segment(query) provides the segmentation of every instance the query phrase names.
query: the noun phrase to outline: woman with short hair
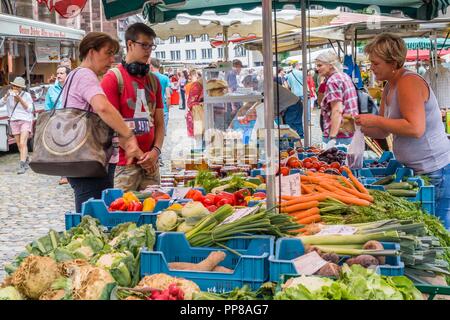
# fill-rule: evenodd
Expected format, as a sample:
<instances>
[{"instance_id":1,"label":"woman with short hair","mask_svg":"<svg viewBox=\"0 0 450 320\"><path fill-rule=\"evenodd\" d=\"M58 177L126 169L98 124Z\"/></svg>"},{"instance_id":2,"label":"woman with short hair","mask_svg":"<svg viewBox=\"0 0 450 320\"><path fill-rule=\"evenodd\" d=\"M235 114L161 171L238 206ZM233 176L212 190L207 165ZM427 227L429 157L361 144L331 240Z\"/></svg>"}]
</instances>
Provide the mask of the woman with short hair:
<instances>
[{"instance_id":1,"label":"woman with short hair","mask_svg":"<svg viewBox=\"0 0 450 320\"><path fill-rule=\"evenodd\" d=\"M444 220L446 228L450 228L450 180L447 175L450 169L450 143L445 132L436 96L425 80L417 73L405 69L404 65L407 53L405 41L396 35L385 33L379 35L365 47L365 52L369 57L371 64L371 69L378 81L387 81L382 97L379 115L363 114L356 117L356 123L361 126L364 133L372 137L381 139L386 138L389 134L393 134L393 150L397 160L406 166L413 169L416 174L429 176L431 182L436 188L436 207L441 219Z\"/></svg>"},{"instance_id":2,"label":"woman with short hair","mask_svg":"<svg viewBox=\"0 0 450 320\"><path fill-rule=\"evenodd\" d=\"M317 70L320 75L325 77L324 94L321 104L321 114L323 118L323 140L327 145L327 149L337 144L350 144L354 133L340 130L344 114L354 116L358 115L358 98L356 90L352 80L349 76L342 71L342 65L338 57L333 51L329 50L317 56L315 62Z\"/></svg>"}]
</instances>

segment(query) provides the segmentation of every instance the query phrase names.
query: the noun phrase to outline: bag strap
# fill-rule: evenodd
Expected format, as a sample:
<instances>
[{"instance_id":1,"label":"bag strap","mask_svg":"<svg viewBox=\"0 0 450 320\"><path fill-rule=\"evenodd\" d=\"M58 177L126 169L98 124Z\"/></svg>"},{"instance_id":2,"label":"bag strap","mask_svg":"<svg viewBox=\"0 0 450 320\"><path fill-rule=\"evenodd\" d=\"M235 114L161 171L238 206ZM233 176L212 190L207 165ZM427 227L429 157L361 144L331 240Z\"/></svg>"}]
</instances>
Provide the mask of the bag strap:
<instances>
[{"instance_id":1,"label":"bag strap","mask_svg":"<svg viewBox=\"0 0 450 320\"><path fill-rule=\"evenodd\" d=\"M10 116L10 120L11 119L19 103L19 101L17 102L16 103ZM22 96L23 91L22 91L19 96Z\"/></svg>"},{"instance_id":2,"label":"bag strap","mask_svg":"<svg viewBox=\"0 0 450 320\"><path fill-rule=\"evenodd\" d=\"M66 94L66 98L63 107L63 109L65 109L67 105L69 91L74 77L75 75L81 68L78 68L74 70L72 74L72 71L69 76L70 77L70 81L69 81L67 90ZM55 100L55 105L51 112L50 118L55 114L56 108L56 104L64 89L66 85L67 81L66 81L56 101Z\"/></svg>"},{"instance_id":3,"label":"bag strap","mask_svg":"<svg viewBox=\"0 0 450 320\"><path fill-rule=\"evenodd\" d=\"M61 95L63 91L63 88L65 87L62 87L58 95L56 100L55 101L53 105L53 108L51 109L56 109L57 104Z\"/></svg>"},{"instance_id":4,"label":"bag strap","mask_svg":"<svg viewBox=\"0 0 450 320\"><path fill-rule=\"evenodd\" d=\"M297 81L298 82L302 85L300 86L303 86L302 80L301 82L295 75L293 70L292 72L291 72L294 77Z\"/></svg>"},{"instance_id":5,"label":"bag strap","mask_svg":"<svg viewBox=\"0 0 450 320\"><path fill-rule=\"evenodd\" d=\"M117 79L118 83L119 93L119 97L122 96L124 88L124 82L123 77L120 71L117 67L113 67L115 68L111 68L111 70L115 75Z\"/></svg>"}]
</instances>

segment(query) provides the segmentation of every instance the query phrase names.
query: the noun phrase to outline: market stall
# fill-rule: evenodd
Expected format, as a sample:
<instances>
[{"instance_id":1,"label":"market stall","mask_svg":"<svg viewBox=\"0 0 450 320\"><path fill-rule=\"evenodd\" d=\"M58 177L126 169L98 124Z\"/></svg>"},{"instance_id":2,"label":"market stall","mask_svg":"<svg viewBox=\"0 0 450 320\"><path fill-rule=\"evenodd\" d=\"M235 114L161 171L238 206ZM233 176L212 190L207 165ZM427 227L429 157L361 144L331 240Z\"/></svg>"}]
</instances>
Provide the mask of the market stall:
<instances>
[{"instance_id":1,"label":"market stall","mask_svg":"<svg viewBox=\"0 0 450 320\"><path fill-rule=\"evenodd\" d=\"M310 147L298 148L286 147L280 154L282 165L273 175L267 170L271 163L265 162L266 168L236 168L231 171L221 168L211 171L201 170L182 177L182 182L173 177L171 187L150 186L144 190L124 192L118 189L104 189L101 199L90 199L84 203L81 212L66 213L66 233L52 231L31 243L5 267L9 275L0 286L0 296L4 299L81 300L259 300L423 300L423 294L450 293L444 277L449 275L450 247L450 234L433 214L434 188L387 153L376 159L367 159L337 148L322 150ZM270 40L270 23L264 23L264 28ZM436 278L442 279L441 285L431 284ZM353 164L350 168L343 164L347 158ZM265 107L273 102L265 97ZM276 181L280 182L276 188L270 184Z\"/></svg>"}]
</instances>

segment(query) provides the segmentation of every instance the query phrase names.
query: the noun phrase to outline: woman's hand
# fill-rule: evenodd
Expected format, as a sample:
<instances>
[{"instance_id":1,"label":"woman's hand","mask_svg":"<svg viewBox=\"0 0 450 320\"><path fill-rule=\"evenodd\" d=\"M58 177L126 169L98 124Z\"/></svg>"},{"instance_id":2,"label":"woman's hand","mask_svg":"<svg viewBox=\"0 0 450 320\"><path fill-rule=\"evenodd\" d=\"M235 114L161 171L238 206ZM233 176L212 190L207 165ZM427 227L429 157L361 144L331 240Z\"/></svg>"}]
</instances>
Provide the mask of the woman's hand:
<instances>
[{"instance_id":1,"label":"woman's hand","mask_svg":"<svg viewBox=\"0 0 450 320\"><path fill-rule=\"evenodd\" d=\"M356 124L359 126L369 128L378 127L379 125L379 116L371 114L359 114L359 115L354 116Z\"/></svg>"}]
</instances>

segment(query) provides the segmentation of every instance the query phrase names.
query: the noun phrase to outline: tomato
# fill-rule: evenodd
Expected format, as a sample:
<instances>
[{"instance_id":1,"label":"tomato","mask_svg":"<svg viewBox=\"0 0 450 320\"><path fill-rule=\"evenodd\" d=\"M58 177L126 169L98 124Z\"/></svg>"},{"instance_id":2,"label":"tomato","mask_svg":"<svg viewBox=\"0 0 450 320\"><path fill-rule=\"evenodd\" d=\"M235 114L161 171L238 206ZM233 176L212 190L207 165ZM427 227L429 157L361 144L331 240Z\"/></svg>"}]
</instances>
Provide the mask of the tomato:
<instances>
[{"instance_id":1,"label":"tomato","mask_svg":"<svg viewBox=\"0 0 450 320\"><path fill-rule=\"evenodd\" d=\"M332 162L330 165L330 167L336 169L340 169L340 167L341 167L339 162Z\"/></svg>"},{"instance_id":2,"label":"tomato","mask_svg":"<svg viewBox=\"0 0 450 320\"><path fill-rule=\"evenodd\" d=\"M319 170L321 166L320 165L319 163L315 162L314 164L313 162L313 167L314 169Z\"/></svg>"},{"instance_id":3,"label":"tomato","mask_svg":"<svg viewBox=\"0 0 450 320\"><path fill-rule=\"evenodd\" d=\"M320 161L318 162L320 166L327 166L327 163L323 161Z\"/></svg>"},{"instance_id":4,"label":"tomato","mask_svg":"<svg viewBox=\"0 0 450 320\"><path fill-rule=\"evenodd\" d=\"M310 162L303 162L303 164L304 168L309 169L311 169L313 166L314 165Z\"/></svg>"},{"instance_id":5,"label":"tomato","mask_svg":"<svg viewBox=\"0 0 450 320\"><path fill-rule=\"evenodd\" d=\"M319 161L317 157L311 157L311 161L314 162L318 162Z\"/></svg>"},{"instance_id":6,"label":"tomato","mask_svg":"<svg viewBox=\"0 0 450 320\"><path fill-rule=\"evenodd\" d=\"M280 170L281 175L285 176L289 175L290 169L287 167L281 167Z\"/></svg>"},{"instance_id":7,"label":"tomato","mask_svg":"<svg viewBox=\"0 0 450 320\"><path fill-rule=\"evenodd\" d=\"M294 150L290 151L289 154L288 152L289 156L296 155L296 151Z\"/></svg>"},{"instance_id":8,"label":"tomato","mask_svg":"<svg viewBox=\"0 0 450 320\"><path fill-rule=\"evenodd\" d=\"M290 157L287 162L287 167L294 168L296 168L297 162L298 164L298 159L295 157Z\"/></svg>"},{"instance_id":9,"label":"tomato","mask_svg":"<svg viewBox=\"0 0 450 320\"><path fill-rule=\"evenodd\" d=\"M303 160L304 164L306 162L312 162L311 158L308 157L304 159Z\"/></svg>"}]
</instances>

